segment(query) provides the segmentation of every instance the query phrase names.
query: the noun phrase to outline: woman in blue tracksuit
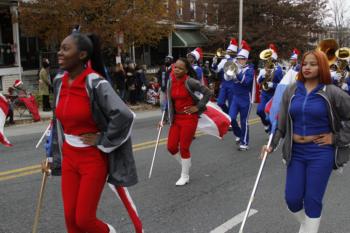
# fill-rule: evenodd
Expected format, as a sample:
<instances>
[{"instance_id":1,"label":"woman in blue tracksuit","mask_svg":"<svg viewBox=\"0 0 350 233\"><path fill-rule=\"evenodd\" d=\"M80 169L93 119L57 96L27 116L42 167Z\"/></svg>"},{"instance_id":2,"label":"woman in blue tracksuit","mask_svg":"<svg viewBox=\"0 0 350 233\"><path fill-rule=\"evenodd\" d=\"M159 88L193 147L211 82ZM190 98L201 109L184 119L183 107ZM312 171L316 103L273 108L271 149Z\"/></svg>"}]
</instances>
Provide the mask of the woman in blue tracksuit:
<instances>
[{"instance_id":1,"label":"woman in blue tracksuit","mask_svg":"<svg viewBox=\"0 0 350 233\"><path fill-rule=\"evenodd\" d=\"M287 165L287 174L286 181L285 198L288 208L300 223L300 228L299 233L317 233L320 222L322 207L322 201L332 169L337 168L347 162L349 150L350 137L348 128L341 122L350 120L350 96L332 84L328 62L324 53L317 51L311 51L303 55L301 70L298 75L296 84L289 86L284 93L279 114L278 125L271 144L271 148L263 147L262 152L271 152L275 150L281 138L285 138L282 153L284 160Z\"/></svg>"}]
</instances>

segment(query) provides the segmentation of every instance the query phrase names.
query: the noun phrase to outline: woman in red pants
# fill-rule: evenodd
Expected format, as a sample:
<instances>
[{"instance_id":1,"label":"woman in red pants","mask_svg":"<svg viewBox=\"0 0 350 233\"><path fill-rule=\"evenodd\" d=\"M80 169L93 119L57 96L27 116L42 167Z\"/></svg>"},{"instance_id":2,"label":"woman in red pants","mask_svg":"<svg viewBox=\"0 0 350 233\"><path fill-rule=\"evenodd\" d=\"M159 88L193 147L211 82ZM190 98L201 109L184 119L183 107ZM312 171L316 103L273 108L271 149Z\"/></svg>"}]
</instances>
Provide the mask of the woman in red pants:
<instances>
[{"instance_id":1,"label":"woman in red pants","mask_svg":"<svg viewBox=\"0 0 350 233\"><path fill-rule=\"evenodd\" d=\"M54 86L55 102L52 148L52 169L54 174L58 174L61 163L62 183L62 193L66 225L68 233L116 233L115 229L97 218L96 211L104 185L106 180L113 185L127 187L137 183L137 177L130 136L134 115L114 91L110 84L102 78L104 71L99 48L98 38L93 35L88 36L78 33L73 33L62 41L58 57L60 68L66 72L54 79ZM62 153L62 163L59 161Z\"/></svg>"},{"instance_id":2,"label":"woman in red pants","mask_svg":"<svg viewBox=\"0 0 350 233\"><path fill-rule=\"evenodd\" d=\"M168 90L167 88L169 118L171 126L169 132L167 149L179 161L182 167L181 175L180 179L176 182L177 187L187 184L189 181L189 171L191 164L191 155L189 149L197 128L198 120L200 114L205 111L206 107L205 107L211 96L211 93L209 89L194 78L195 72L189 62L184 58L179 58L174 65L174 70L171 74L168 83ZM177 154L180 150L181 157Z\"/></svg>"}]
</instances>

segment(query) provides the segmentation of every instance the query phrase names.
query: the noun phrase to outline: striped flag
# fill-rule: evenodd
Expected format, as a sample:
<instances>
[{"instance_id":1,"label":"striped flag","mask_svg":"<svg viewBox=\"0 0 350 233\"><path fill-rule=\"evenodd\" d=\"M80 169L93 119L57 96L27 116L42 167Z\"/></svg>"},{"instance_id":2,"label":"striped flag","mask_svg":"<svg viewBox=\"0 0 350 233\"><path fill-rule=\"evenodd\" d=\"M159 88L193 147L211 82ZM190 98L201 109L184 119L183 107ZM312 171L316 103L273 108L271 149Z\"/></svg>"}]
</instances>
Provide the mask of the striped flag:
<instances>
[{"instance_id":1,"label":"striped flag","mask_svg":"<svg viewBox=\"0 0 350 233\"><path fill-rule=\"evenodd\" d=\"M219 106L214 103L209 101L206 106L207 108L205 112L201 114L198 124L197 129L207 134L217 137L221 139L227 133L228 129L231 124L231 120L230 116L223 112Z\"/></svg>"},{"instance_id":2,"label":"striped flag","mask_svg":"<svg viewBox=\"0 0 350 233\"><path fill-rule=\"evenodd\" d=\"M116 187L115 185L108 183L108 185L112 191L123 203L125 207L126 208L130 218L134 225L135 231L137 233L142 233L144 232L141 220L140 219L135 205L126 187Z\"/></svg>"},{"instance_id":3,"label":"striped flag","mask_svg":"<svg viewBox=\"0 0 350 233\"><path fill-rule=\"evenodd\" d=\"M274 133L277 126L278 113L279 111L280 105L283 95L284 92L288 86L288 85L292 84L296 81L296 77L298 73L299 72L293 69L290 69L285 75L279 84L278 84L273 97L270 108L265 110L269 111L269 117L271 124L271 132Z\"/></svg>"},{"instance_id":4,"label":"striped flag","mask_svg":"<svg viewBox=\"0 0 350 233\"><path fill-rule=\"evenodd\" d=\"M4 134L4 126L6 121L6 117L8 113L9 109L9 104L6 98L1 94L0 95L0 143L8 147L11 147L12 145L8 140Z\"/></svg>"}]
</instances>

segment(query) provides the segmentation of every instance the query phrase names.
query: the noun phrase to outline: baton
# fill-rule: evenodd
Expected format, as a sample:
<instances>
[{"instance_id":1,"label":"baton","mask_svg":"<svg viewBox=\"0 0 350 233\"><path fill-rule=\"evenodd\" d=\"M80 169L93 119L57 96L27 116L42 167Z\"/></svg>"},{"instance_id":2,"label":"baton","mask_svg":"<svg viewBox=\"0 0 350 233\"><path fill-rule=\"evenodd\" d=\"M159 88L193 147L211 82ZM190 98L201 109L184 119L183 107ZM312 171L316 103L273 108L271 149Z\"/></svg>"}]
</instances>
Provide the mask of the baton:
<instances>
[{"instance_id":1,"label":"baton","mask_svg":"<svg viewBox=\"0 0 350 233\"><path fill-rule=\"evenodd\" d=\"M260 178L262 172L267 156L267 152L265 151L263 155L263 157L258 174L256 179L255 182L252 193L251 194L248 204L245 214L245 215L240 228L239 233L243 233L243 228L244 230L245 223L249 214L252 203L255 195L256 191ZM270 134L268 144L267 143L267 148L269 148L271 144L273 136L273 134Z\"/></svg>"},{"instance_id":2,"label":"baton","mask_svg":"<svg viewBox=\"0 0 350 233\"><path fill-rule=\"evenodd\" d=\"M52 122L50 122L50 124L48 126L39 140L36 146L36 148L38 148L44 138L46 134L50 128Z\"/></svg>"},{"instance_id":3,"label":"baton","mask_svg":"<svg viewBox=\"0 0 350 233\"><path fill-rule=\"evenodd\" d=\"M34 222L32 230L32 233L37 233L37 229L39 220L42 203L44 194L44 190L46 185L47 178L50 173L50 170L44 170L40 189L39 196L36 209ZM45 162L45 168L47 168L49 163L48 158L47 158Z\"/></svg>"},{"instance_id":4,"label":"baton","mask_svg":"<svg viewBox=\"0 0 350 233\"><path fill-rule=\"evenodd\" d=\"M165 115L165 112L167 111L163 111L161 121L161 126L159 127L158 136L157 134L157 139L155 147L152 161L151 166L149 173L149 177L148 177L150 180L152 173L153 167L156 154L159 142L161 132L163 127L163 123Z\"/></svg>"}]
</instances>

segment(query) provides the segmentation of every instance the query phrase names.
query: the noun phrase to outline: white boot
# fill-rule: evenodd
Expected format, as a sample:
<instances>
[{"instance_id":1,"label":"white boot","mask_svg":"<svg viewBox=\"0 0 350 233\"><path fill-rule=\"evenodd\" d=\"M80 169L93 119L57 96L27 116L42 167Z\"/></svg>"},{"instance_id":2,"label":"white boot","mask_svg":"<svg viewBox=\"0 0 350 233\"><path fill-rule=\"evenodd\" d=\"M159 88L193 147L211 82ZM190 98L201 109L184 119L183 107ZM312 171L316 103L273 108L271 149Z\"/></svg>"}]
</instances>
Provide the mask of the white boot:
<instances>
[{"instance_id":1,"label":"white boot","mask_svg":"<svg viewBox=\"0 0 350 233\"><path fill-rule=\"evenodd\" d=\"M108 224L107 225L109 229L109 233L117 233L117 232L114 227Z\"/></svg>"},{"instance_id":2,"label":"white boot","mask_svg":"<svg viewBox=\"0 0 350 233\"><path fill-rule=\"evenodd\" d=\"M300 226L299 233L303 233L303 229L305 224L305 219L306 217L304 209L301 210L297 212L291 212L292 214L300 224Z\"/></svg>"},{"instance_id":3,"label":"white boot","mask_svg":"<svg viewBox=\"0 0 350 233\"><path fill-rule=\"evenodd\" d=\"M181 157L180 153L176 153L176 154L172 156L180 165L182 164Z\"/></svg>"},{"instance_id":4,"label":"white boot","mask_svg":"<svg viewBox=\"0 0 350 233\"><path fill-rule=\"evenodd\" d=\"M180 179L176 182L176 186L182 186L188 183L189 183L189 170L191 166L191 158L187 158L189 159L181 159L181 163L182 167L181 175Z\"/></svg>"},{"instance_id":5,"label":"white boot","mask_svg":"<svg viewBox=\"0 0 350 233\"><path fill-rule=\"evenodd\" d=\"M305 220L304 224L301 225L301 229L300 229L299 233L318 233L318 231L320 223L320 217L318 218L309 218L306 214L305 216Z\"/></svg>"}]
</instances>

